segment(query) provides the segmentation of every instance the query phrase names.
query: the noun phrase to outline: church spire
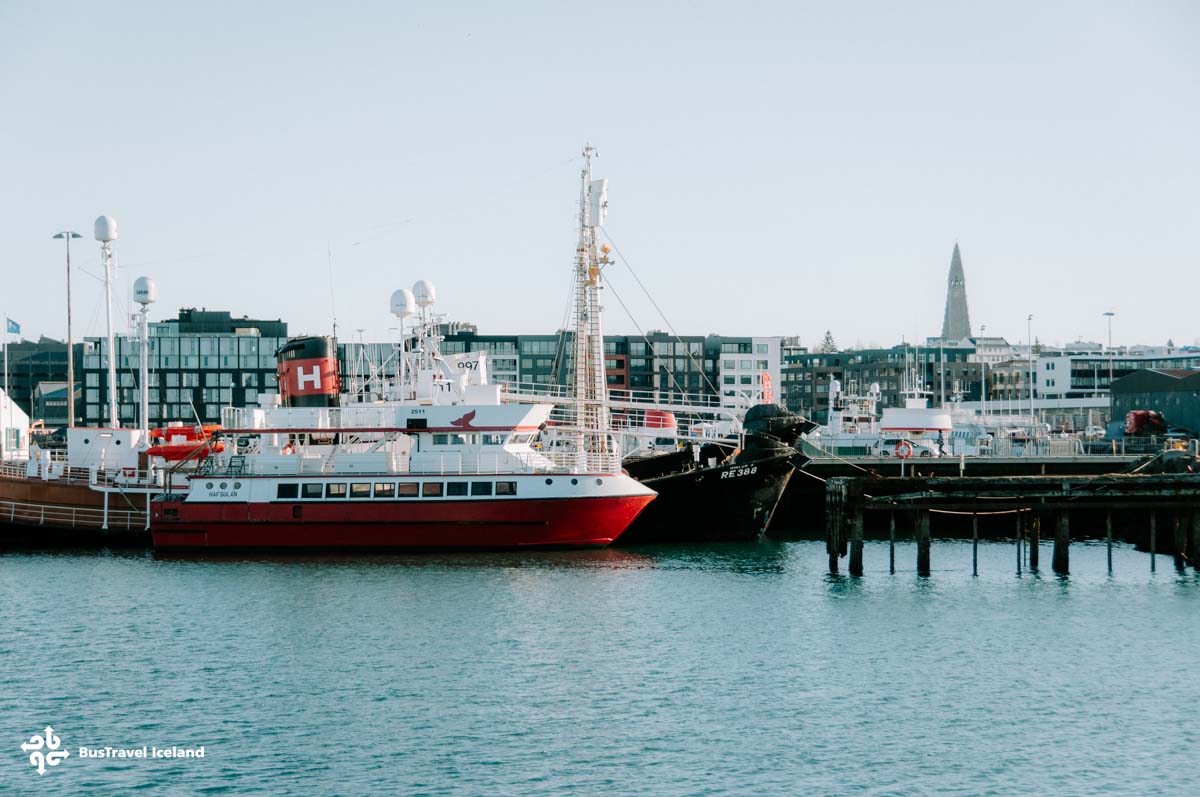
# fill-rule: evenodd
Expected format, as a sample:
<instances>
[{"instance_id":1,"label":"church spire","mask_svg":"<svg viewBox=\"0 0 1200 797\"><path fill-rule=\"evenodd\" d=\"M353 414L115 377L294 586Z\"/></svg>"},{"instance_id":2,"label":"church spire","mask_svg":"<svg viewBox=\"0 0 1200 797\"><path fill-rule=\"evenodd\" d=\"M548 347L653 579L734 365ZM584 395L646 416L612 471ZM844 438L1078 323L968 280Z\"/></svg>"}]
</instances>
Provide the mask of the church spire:
<instances>
[{"instance_id":1,"label":"church spire","mask_svg":"<svg viewBox=\"0 0 1200 797\"><path fill-rule=\"evenodd\" d=\"M959 247L957 241L954 246L949 274L945 312L941 338L945 340L959 340L971 337L971 332L965 285L965 280Z\"/></svg>"}]
</instances>

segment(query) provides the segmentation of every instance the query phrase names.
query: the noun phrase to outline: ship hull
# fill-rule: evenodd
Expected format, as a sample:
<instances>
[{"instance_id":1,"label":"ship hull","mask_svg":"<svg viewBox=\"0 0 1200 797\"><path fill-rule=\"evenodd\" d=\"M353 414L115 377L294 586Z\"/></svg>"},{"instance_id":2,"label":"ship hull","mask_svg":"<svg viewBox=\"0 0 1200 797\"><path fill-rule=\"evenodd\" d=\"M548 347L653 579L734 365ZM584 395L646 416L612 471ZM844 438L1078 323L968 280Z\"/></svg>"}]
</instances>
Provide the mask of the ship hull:
<instances>
[{"instance_id":1,"label":"ship hull","mask_svg":"<svg viewBox=\"0 0 1200 797\"><path fill-rule=\"evenodd\" d=\"M761 538L795 469L795 452L767 456L753 461L727 464L639 478L639 482L659 493L658 499L633 521L620 540L620 545L723 541L752 541Z\"/></svg>"},{"instance_id":2,"label":"ship hull","mask_svg":"<svg viewBox=\"0 0 1200 797\"><path fill-rule=\"evenodd\" d=\"M20 530L21 541L47 541L65 532L68 537L76 533L102 530L138 533L146 528L145 491L108 492L108 507L106 512L104 491L93 489L85 480L47 479L6 476L0 476L0 527L5 529L4 539L15 539L13 532Z\"/></svg>"},{"instance_id":3,"label":"ship hull","mask_svg":"<svg viewBox=\"0 0 1200 797\"><path fill-rule=\"evenodd\" d=\"M480 501L398 502L386 504L322 504L283 502L255 503L197 503L182 501L154 501L151 510L152 542L157 549L463 549L602 548L612 543L655 496L638 495L584 498Z\"/></svg>"}]
</instances>

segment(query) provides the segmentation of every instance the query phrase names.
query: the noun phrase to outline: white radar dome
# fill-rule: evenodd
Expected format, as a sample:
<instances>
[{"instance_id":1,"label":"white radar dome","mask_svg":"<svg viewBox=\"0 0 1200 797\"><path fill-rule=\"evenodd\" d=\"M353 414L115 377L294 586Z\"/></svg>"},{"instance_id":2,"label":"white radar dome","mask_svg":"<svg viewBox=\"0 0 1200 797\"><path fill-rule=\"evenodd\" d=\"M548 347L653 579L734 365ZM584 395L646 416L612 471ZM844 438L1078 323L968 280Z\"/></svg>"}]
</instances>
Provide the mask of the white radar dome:
<instances>
[{"instance_id":1,"label":"white radar dome","mask_svg":"<svg viewBox=\"0 0 1200 797\"><path fill-rule=\"evenodd\" d=\"M104 242L111 242L118 238L117 222L111 216L103 215L96 219L94 226L94 236L97 241Z\"/></svg>"},{"instance_id":2,"label":"white radar dome","mask_svg":"<svg viewBox=\"0 0 1200 797\"><path fill-rule=\"evenodd\" d=\"M135 302L144 305L148 305L157 301L158 297L156 284L151 278L145 277L140 277L135 282L133 288L134 298Z\"/></svg>"},{"instance_id":3,"label":"white radar dome","mask_svg":"<svg viewBox=\"0 0 1200 797\"><path fill-rule=\"evenodd\" d=\"M390 302L392 314L398 317L403 318L416 314L417 306L413 291L406 288L402 288L393 292Z\"/></svg>"},{"instance_id":4,"label":"white radar dome","mask_svg":"<svg viewBox=\"0 0 1200 797\"><path fill-rule=\"evenodd\" d=\"M432 305L436 300L436 289L433 284L425 280L421 280L415 283L412 290L417 306L422 307L427 307Z\"/></svg>"}]
</instances>

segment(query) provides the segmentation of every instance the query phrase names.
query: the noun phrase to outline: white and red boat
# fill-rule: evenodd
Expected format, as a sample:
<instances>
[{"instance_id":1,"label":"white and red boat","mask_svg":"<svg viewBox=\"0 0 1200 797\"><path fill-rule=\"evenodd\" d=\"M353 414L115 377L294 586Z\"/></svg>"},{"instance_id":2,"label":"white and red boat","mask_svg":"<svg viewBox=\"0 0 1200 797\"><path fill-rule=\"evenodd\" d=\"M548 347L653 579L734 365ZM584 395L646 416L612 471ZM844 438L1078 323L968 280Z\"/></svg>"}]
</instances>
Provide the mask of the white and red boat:
<instances>
[{"instance_id":1,"label":"white and red boat","mask_svg":"<svg viewBox=\"0 0 1200 797\"><path fill-rule=\"evenodd\" d=\"M552 405L392 405L318 408L263 408L233 413L242 417L238 428L225 431L239 444L212 456L201 474L193 475L186 496L157 498L151 505L151 530L155 548L443 548L602 547L614 541L653 498L655 493L619 471L619 461L612 454L550 455L531 448L530 441L552 411Z\"/></svg>"},{"instance_id":2,"label":"white and red boat","mask_svg":"<svg viewBox=\"0 0 1200 797\"><path fill-rule=\"evenodd\" d=\"M151 503L151 532L155 548L464 548L601 547L615 541L656 494L621 470L621 450L611 433L606 404L595 229L602 219L604 181L592 181L587 159L580 198L581 238L575 261L574 333L577 368L575 390L555 416L566 421L559 432L573 444L558 450L534 448L533 441L557 407L552 402L502 400L503 386L488 382L485 354L441 356L432 286L424 281L392 295L392 311L402 319L420 313L413 348L400 350L395 372L376 400L341 406L335 343L329 338L296 338L277 352L280 394L263 396L258 408L225 410L222 451L213 447L181 496L167 493Z\"/></svg>"}]
</instances>

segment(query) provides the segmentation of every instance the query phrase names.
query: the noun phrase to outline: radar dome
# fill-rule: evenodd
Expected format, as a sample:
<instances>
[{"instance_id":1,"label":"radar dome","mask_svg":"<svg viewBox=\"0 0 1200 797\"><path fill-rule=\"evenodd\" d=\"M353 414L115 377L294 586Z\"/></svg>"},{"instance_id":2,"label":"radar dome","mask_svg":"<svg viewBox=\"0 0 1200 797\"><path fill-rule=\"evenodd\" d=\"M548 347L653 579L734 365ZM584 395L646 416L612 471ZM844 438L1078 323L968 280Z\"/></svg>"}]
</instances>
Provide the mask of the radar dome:
<instances>
[{"instance_id":1,"label":"radar dome","mask_svg":"<svg viewBox=\"0 0 1200 797\"><path fill-rule=\"evenodd\" d=\"M147 277L140 277L135 282L133 287L134 299L137 303L144 305L148 305L156 302L158 298L156 283L151 279Z\"/></svg>"},{"instance_id":2,"label":"radar dome","mask_svg":"<svg viewBox=\"0 0 1200 797\"><path fill-rule=\"evenodd\" d=\"M412 290L417 306L422 307L427 307L432 305L436 300L436 287L431 283L424 280L420 280L414 285Z\"/></svg>"},{"instance_id":3,"label":"radar dome","mask_svg":"<svg viewBox=\"0 0 1200 797\"><path fill-rule=\"evenodd\" d=\"M417 305L413 291L406 288L402 288L393 292L390 302L392 315L402 318L410 316L416 313L417 309Z\"/></svg>"},{"instance_id":4,"label":"radar dome","mask_svg":"<svg viewBox=\"0 0 1200 797\"><path fill-rule=\"evenodd\" d=\"M117 222L110 216L102 215L94 222L94 236L97 241L106 242L110 242L118 239Z\"/></svg>"}]
</instances>

